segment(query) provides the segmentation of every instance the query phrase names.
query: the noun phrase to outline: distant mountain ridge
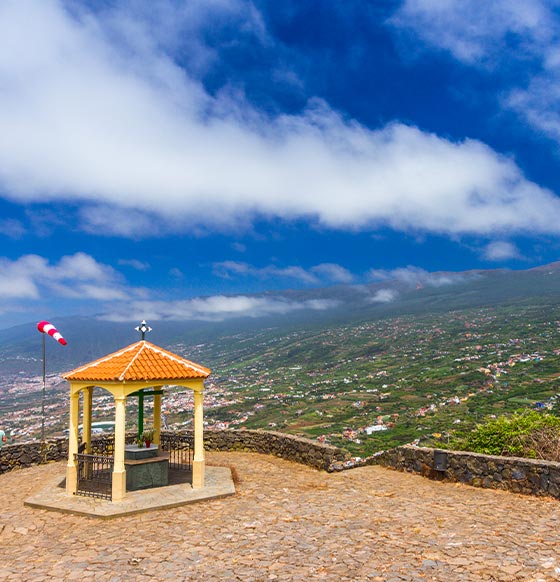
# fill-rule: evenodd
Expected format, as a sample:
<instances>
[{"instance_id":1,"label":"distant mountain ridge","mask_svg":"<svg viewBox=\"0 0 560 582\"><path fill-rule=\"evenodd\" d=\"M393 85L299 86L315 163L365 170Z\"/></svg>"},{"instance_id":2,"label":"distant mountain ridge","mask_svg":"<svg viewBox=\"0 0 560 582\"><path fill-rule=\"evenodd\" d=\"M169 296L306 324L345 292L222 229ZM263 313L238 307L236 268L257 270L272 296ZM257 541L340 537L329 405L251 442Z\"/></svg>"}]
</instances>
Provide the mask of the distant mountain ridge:
<instances>
[{"instance_id":1,"label":"distant mountain ridge","mask_svg":"<svg viewBox=\"0 0 560 582\"><path fill-rule=\"evenodd\" d=\"M219 321L149 321L154 329L149 336L150 341L168 348L180 342L186 346L220 341L221 337L241 332L256 331L263 328L276 328L283 331L305 327L323 328L350 322L368 321L401 315L436 313L476 307L518 304L560 304L560 261L526 270L513 271L504 269L430 273L412 269L400 269L396 277L365 285L344 285L331 287L299 290L271 291L246 296L297 302L316 300L329 300L329 308L321 310L295 310L284 314L255 317L242 316ZM93 316L89 317L61 317L56 319L56 324L68 341L68 346L62 347L51 341L48 345L49 371L64 371L118 349L140 339L134 328L139 322L112 322ZM41 339L35 321L0 331L0 373L11 374L20 372L41 374Z\"/></svg>"}]
</instances>

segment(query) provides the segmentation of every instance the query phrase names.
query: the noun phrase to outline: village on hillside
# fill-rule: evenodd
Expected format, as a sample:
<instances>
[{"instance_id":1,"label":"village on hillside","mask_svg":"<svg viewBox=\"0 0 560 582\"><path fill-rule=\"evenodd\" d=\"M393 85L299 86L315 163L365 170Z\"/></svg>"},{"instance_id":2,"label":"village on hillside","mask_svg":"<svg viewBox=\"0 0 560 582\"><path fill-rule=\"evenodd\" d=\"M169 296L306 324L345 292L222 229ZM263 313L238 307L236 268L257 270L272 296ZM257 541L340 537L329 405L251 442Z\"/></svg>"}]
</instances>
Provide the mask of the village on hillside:
<instances>
[{"instance_id":1,"label":"village on hillside","mask_svg":"<svg viewBox=\"0 0 560 582\"><path fill-rule=\"evenodd\" d=\"M190 345L184 341L168 347L184 357L207 364L213 371L205 390L205 429L261 428L296 434L343 447L358 457L404 443L436 443L448 440L456 431L466 431L485 419L524 408L554 409L559 403L560 349L560 307L510 307L462 310L440 315L406 316L318 330L298 330L280 336L273 329L222 336L216 343ZM20 374L0 377L0 421L10 443L39 437L41 426L42 377ZM67 385L56 372L47 374L45 423L47 436L62 435L67 423L68 405ZM188 428L192 421L192 391L168 387L162 406L162 426L171 429ZM112 398L100 390L95 398L94 421L112 421L114 413ZM128 401L130 423L135 421L137 401ZM145 405L148 416L153 404L148 398Z\"/></svg>"}]
</instances>

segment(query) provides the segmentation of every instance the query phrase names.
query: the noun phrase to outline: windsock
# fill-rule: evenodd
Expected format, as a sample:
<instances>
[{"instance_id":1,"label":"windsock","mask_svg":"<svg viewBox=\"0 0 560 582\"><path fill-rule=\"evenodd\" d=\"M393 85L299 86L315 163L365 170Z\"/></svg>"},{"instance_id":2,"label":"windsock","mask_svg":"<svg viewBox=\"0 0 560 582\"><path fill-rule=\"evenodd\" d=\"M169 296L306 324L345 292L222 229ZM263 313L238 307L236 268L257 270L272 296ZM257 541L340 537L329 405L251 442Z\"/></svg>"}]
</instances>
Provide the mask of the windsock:
<instances>
[{"instance_id":1,"label":"windsock","mask_svg":"<svg viewBox=\"0 0 560 582\"><path fill-rule=\"evenodd\" d=\"M62 345L67 345L67 342L60 333L53 325L46 321L42 321L37 324L38 331L42 333L46 333L52 337Z\"/></svg>"}]
</instances>

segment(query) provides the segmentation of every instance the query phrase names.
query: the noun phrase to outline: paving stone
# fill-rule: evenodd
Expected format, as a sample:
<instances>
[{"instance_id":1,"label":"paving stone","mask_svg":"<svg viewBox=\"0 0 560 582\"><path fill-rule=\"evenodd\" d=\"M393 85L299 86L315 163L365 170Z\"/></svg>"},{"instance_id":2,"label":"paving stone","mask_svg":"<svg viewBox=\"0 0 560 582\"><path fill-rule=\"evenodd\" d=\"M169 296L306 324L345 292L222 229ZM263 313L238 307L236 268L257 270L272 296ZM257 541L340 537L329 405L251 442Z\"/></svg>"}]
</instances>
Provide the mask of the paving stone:
<instances>
[{"instance_id":1,"label":"paving stone","mask_svg":"<svg viewBox=\"0 0 560 582\"><path fill-rule=\"evenodd\" d=\"M24 506L22 501L37 492L48 481L64 475L64 462L10 472L0 476L3 497L0 518L0 581L41 582L79 579L95 582L142 582L150 580L279 582L315 580L365 582L409 581L464 582L478 581L507 582L520 581L531 582L560 580L558 553L560 505L558 501L435 481L374 466L330 474L268 456L249 453L215 453L207 455L211 464L235 467L240 479L235 495L222 499L101 521L86 517L49 512Z\"/></svg>"}]
</instances>

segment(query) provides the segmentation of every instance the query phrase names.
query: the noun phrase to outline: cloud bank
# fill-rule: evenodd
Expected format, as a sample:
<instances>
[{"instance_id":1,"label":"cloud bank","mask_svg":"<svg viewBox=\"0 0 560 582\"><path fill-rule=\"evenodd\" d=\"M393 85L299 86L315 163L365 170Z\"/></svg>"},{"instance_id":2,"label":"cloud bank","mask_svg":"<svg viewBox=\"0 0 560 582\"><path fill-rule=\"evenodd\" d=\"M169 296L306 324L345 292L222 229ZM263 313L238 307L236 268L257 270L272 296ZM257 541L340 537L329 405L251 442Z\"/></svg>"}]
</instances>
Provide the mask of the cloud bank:
<instances>
[{"instance_id":1,"label":"cloud bank","mask_svg":"<svg viewBox=\"0 0 560 582\"><path fill-rule=\"evenodd\" d=\"M398 298L398 291L391 289L380 289L367 298L367 301L373 303L390 303L394 301Z\"/></svg>"},{"instance_id":2,"label":"cloud bank","mask_svg":"<svg viewBox=\"0 0 560 582\"><path fill-rule=\"evenodd\" d=\"M25 255L14 261L0 257L0 298L7 300L38 299L45 294L53 294L60 297L84 300L91 299L99 301L124 300L130 297L145 295L143 290L127 287L119 274L111 267L98 262L88 254L78 253L62 257L58 263L52 264L45 258L37 255Z\"/></svg>"},{"instance_id":3,"label":"cloud bank","mask_svg":"<svg viewBox=\"0 0 560 582\"><path fill-rule=\"evenodd\" d=\"M256 217L302 218L333 229L370 229L384 226L403 231L415 230L447 234L560 233L560 201L551 192L527 180L514 162L474 139L456 142L402 123L390 123L373 131L331 109L325 102L312 98L302 113L270 115L257 110L238 92L225 89L211 95L197 79L197 67L211 67L216 52L204 52L201 37L195 35L197 62L177 63L174 49L186 27L206 22L210 9L201 2L186 2L188 15L177 19L175 32L167 43L157 38L123 6L116 12L95 14L56 0L9 0L0 4L0 190L12 200L23 204L57 202L76 208L83 228L91 232L136 237L189 228L219 230L245 227ZM234 22L261 43L271 42L257 10L248 2L211 2L211 14ZM460 53L476 55L474 47Z\"/></svg>"},{"instance_id":4,"label":"cloud bank","mask_svg":"<svg viewBox=\"0 0 560 582\"><path fill-rule=\"evenodd\" d=\"M110 266L99 262L85 252L62 257L58 262L53 263L38 255L25 255L14 261L0 256L0 299L12 309L17 309L22 302L29 306L35 300L55 298L100 305L101 318L112 321L157 320L185 320L222 321L233 318L248 317L252 318L285 314L297 311L321 311L333 308L339 304L337 300L315 299L294 300L278 296L217 295L179 300L154 300L146 289L130 287L121 274ZM132 260L121 260L120 264L141 270L147 268L146 264ZM327 265L328 271L333 265Z\"/></svg>"},{"instance_id":5,"label":"cloud bank","mask_svg":"<svg viewBox=\"0 0 560 582\"><path fill-rule=\"evenodd\" d=\"M324 263L305 269L299 266L295 266L279 267L275 265L270 265L263 267L256 267L245 262L232 261L214 262L213 269L214 274L220 277L230 279L237 276L247 276L265 279L290 279L298 281L305 284L336 283L350 283L353 279L353 275L346 269L338 264L330 263Z\"/></svg>"},{"instance_id":6,"label":"cloud bank","mask_svg":"<svg viewBox=\"0 0 560 582\"><path fill-rule=\"evenodd\" d=\"M377 281L395 281L410 287L426 286L431 287L439 287L456 284L464 281L469 277L474 277L471 275L467 275L460 273L432 273L418 267L411 266L391 270L377 269L371 269L367 274L370 280Z\"/></svg>"},{"instance_id":7,"label":"cloud bank","mask_svg":"<svg viewBox=\"0 0 560 582\"><path fill-rule=\"evenodd\" d=\"M483 257L489 261L500 261L512 259L518 259L522 257L516 245L510 242L504 241L495 241L488 244L483 251Z\"/></svg>"},{"instance_id":8,"label":"cloud bank","mask_svg":"<svg viewBox=\"0 0 560 582\"><path fill-rule=\"evenodd\" d=\"M281 298L243 296L245 295L231 296L219 295L215 296L176 301L137 301L124 305L102 316L103 319L113 321L129 321L141 319L146 319L151 321L160 320L183 320L222 321L233 318L246 317L254 318L275 315L283 315L291 312L307 310L314 311L321 311L335 307L338 303L332 300L306 300L298 301Z\"/></svg>"}]
</instances>

